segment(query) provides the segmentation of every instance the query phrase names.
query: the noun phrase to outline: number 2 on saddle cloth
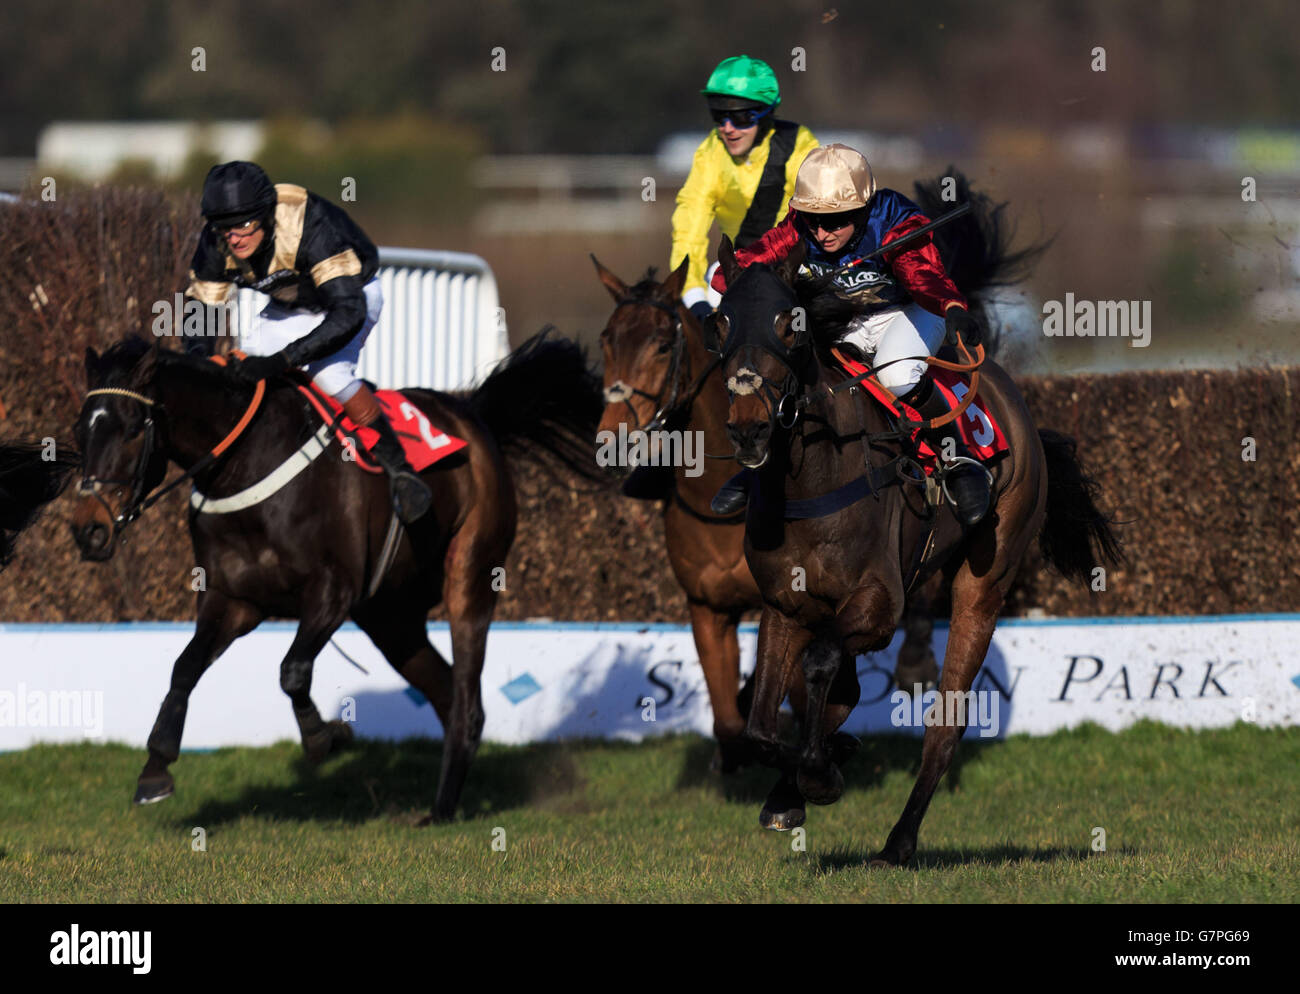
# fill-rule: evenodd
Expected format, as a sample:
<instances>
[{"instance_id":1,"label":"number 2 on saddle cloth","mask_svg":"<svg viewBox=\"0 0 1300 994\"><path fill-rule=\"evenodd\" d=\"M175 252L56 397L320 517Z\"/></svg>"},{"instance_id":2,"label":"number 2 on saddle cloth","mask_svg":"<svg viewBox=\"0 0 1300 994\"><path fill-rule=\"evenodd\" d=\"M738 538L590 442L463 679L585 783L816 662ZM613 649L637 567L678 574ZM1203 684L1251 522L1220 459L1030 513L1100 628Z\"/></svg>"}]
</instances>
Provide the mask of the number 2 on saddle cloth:
<instances>
[{"instance_id":1,"label":"number 2 on saddle cloth","mask_svg":"<svg viewBox=\"0 0 1300 994\"><path fill-rule=\"evenodd\" d=\"M411 467L418 472L465 447L468 442L435 428L424 413L401 393L394 390L376 390L375 395L403 448ZM299 384L298 389L312 404L325 422L334 423L342 406L337 400L322 393L313 386ZM367 452L379 435L372 428L359 428L345 415L335 429L341 443L346 447L352 446L352 437L356 438ZM380 473L383 469L360 453L356 453L356 462L361 469L371 473Z\"/></svg>"}]
</instances>

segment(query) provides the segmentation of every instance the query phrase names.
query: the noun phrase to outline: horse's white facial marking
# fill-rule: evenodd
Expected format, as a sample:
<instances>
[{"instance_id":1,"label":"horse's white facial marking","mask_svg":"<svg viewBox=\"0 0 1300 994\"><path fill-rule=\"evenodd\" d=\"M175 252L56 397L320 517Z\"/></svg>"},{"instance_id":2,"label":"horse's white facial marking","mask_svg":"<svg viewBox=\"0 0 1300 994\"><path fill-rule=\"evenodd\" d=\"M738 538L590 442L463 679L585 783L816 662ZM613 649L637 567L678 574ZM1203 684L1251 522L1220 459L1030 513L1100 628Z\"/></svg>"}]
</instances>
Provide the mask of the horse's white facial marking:
<instances>
[{"instance_id":1,"label":"horse's white facial marking","mask_svg":"<svg viewBox=\"0 0 1300 994\"><path fill-rule=\"evenodd\" d=\"M616 403L625 401L633 395L632 388L620 380L605 389L604 396L606 403Z\"/></svg>"},{"instance_id":2,"label":"horse's white facial marking","mask_svg":"<svg viewBox=\"0 0 1300 994\"><path fill-rule=\"evenodd\" d=\"M736 395L743 396L756 393L762 384L762 376L747 367L743 367L726 381L727 390Z\"/></svg>"},{"instance_id":3,"label":"horse's white facial marking","mask_svg":"<svg viewBox=\"0 0 1300 994\"><path fill-rule=\"evenodd\" d=\"M105 408L102 407L95 409L91 416L88 424L88 428L92 428L97 420L102 416L106 416L107 412Z\"/></svg>"}]
</instances>

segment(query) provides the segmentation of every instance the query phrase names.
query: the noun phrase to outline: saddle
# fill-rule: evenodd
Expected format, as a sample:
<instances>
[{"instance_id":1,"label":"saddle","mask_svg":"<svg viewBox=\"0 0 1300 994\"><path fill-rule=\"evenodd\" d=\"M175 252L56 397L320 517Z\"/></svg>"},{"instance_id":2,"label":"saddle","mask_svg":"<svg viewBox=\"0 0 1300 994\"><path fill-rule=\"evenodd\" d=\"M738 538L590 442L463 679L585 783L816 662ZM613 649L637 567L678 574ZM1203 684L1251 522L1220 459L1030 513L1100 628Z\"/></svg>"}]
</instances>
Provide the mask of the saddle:
<instances>
[{"instance_id":1,"label":"saddle","mask_svg":"<svg viewBox=\"0 0 1300 994\"><path fill-rule=\"evenodd\" d=\"M982 397L977 395L956 423L962 441L976 458L985 463L1010 449L1005 436ZM969 390L969 379L960 373L940 367L933 367L927 372L951 409L956 408ZM888 413L895 426L901 418L914 421L921 420L921 415L908 405L900 402L872 376L860 381L862 386ZM929 477L938 467L937 455L920 434L920 429L915 429L911 436L911 443L917 454L917 460ZM836 346L837 360L847 376L859 376L870 368L866 363L848 354L841 342ZM856 356L862 354L854 348Z\"/></svg>"},{"instance_id":2,"label":"saddle","mask_svg":"<svg viewBox=\"0 0 1300 994\"><path fill-rule=\"evenodd\" d=\"M468 443L433 426L423 411L398 390L374 390L376 398L393 428L413 469L419 472L466 447ZM339 442L346 448L360 445L360 451L355 451L355 461L362 470L371 473L382 473L383 469L368 456L370 447L378 438L378 433L372 428L356 426L342 411L342 404L302 377L296 388L311 404L324 421L333 425Z\"/></svg>"}]
</instances>

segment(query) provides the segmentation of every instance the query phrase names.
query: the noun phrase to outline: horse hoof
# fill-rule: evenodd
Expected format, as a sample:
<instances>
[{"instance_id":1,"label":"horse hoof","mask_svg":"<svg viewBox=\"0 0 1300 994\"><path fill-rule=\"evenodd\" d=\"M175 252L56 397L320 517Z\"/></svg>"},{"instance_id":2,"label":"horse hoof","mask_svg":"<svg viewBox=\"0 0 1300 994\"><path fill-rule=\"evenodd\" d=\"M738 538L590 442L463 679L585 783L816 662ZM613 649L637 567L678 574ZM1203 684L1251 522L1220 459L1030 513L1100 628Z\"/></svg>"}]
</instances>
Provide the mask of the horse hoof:
<instances>
[{"instance_id":1,"label":"horse hoof","mask_svg":"<svg viewBox=\"0 0 1300 994\"><path fill-rule=\"evenodd\" d=\"M174 781L170 774L164 774L160 776L143 777L139 779L133 801L136 805L145 805L159 802L171 796L174 792Z\"/></svg>"},{"instance_id":2,"label":"horse hoof","mask_svg":"<svg viewBox=\"0 0 1300 994\"><path fill-rule=\"evenodd\" d=\"M318 765L331 755L343 750L354 742L354 734L349 724L338 720L325 723L323 729L303 739L303 746L308 762L313 765Z\"/></svg>"},{"instance_id":3,"label":"horse hoof","mask_svg":"<svg viewBox=\"0 0 1300 994\"><path fill-rule=\"evenodd\" d=\"M781 832L788 831L803 825L806 820L806 812L804 808L795 808L779 811L774 811L765 806L759 815L760 826L764 829Z\"/></svg>"},{"instance_id":4,"label":"horse hoof","mask_svg":"<svg viewBox=\"0 0 1300 994\"><path fill-rule=\"evenodd\" d=\"M426 827L445 824L449 823L453 820L454 814L444 814L440 813L436 810L432 810L421 818L416 823L416 827Z\"/></svg>"},{"instance_id":5,"label":"horse hoof","mask_svg":"<svg viewBox=\"0 0 1300 994\"><path fill-rule=\"evenodd\" d=\"M830 805L842 796L844 789L844 779L835 763L828 763L824 771L818 772L804 769L800 769L797 775L796 784L800 792L806 800L819 805Z\"/></svg>"},{"instance_id":6,"label":"horse hoof","mask_svg":"<svg viewBox=\"0 0 1300 994\"><path fill-rule=\"evenodd\" d=\"M331 751L341 751L351 746L356 739L350 723L339 720L331 720L325 724L331 733Z\"/></svg>"}]
</instances>

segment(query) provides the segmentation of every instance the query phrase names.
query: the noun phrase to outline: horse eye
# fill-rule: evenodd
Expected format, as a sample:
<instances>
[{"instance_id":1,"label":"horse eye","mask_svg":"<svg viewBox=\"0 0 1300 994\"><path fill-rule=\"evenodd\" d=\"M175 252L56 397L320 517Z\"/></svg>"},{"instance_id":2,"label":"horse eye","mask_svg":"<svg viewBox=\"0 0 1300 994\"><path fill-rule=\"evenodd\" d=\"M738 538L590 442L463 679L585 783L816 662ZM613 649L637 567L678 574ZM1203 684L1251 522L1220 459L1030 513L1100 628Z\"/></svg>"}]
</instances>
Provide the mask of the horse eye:
<instances>
[{"instance_id":1,"label":"horse eye","mask_svg":"<svg viewBox=\"0 0 1300 994\"><path fill-rule=\"evenodd\" d=\"M662 341L657 349L657 354L667 354L672 348L672 343L667 341Z\"/></svg>"}]
</instances>

